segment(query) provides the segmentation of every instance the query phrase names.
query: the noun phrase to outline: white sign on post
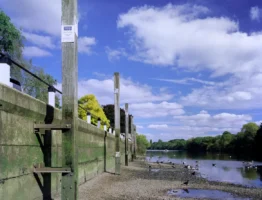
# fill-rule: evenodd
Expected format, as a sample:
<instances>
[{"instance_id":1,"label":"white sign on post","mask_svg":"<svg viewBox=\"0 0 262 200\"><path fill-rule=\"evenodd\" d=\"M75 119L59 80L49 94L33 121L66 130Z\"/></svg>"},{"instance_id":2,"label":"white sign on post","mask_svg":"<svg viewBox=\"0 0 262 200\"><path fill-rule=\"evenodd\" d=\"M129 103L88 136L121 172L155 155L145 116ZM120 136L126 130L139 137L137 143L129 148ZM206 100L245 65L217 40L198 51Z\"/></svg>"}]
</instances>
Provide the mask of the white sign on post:
<instances>
[{"instance_id":1,"label":"white sign on post","mask_svg":"<svg viewBox=\"0 0 262 200\"><path fill-rule=\"evenodd\" d=\"M62 43L73 42L75 42L75 26L73 25L62 25L61 37Z\"/></svg>"}]
</instances>

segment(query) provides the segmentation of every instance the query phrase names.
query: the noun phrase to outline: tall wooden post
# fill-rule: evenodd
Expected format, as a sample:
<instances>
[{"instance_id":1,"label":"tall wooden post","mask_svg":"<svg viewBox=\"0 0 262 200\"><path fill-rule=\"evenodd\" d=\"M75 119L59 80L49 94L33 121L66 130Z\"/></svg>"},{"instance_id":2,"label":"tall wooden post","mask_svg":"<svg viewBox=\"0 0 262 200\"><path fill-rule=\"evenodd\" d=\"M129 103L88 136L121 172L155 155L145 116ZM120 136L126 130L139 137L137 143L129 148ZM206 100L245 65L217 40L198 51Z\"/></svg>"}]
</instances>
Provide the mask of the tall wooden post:
<instances>
[{"instance_id":1,"label":"tall wooden post","mask_svg":"<svg viewBox=\"0 0 262 200\"><path fill-rule=\"evenodd\" d=\"M126 103L125 106L125 165L128 166L128 135L129 125L128 120L129 122L128 107L128 103Z\"/></svg>"},{"instance_id":2,"label":"tall wooden post","mask_svg":"<svg viewBox=\"0 0 262 200\"><path fill-rule=\"evenodd\" d=\"M136 159L137 146L137 142L136 138L137 134L136 129L136 125L133 125L134 129L134 158Z\"/></svg>"},{"instance_id":3,"label":"tall wooden post","mask_svg":"<svg viewBox=\"0 0 262 200\"><path fill-rule=\"evenodd\" d=\"M131 128L131 138L132 142L131 140L132 143L131 152L132 150L131 155L131 159L133 162L134 158L134 146L135 148L134 139L134 131L133 120L133 116L131 116L131 126L130 124Z\"/></svg>"},{"instance_id":4,"label":"tall wooden post","mask_svg":"<svg viewBox=\"0 0 262 200\"><path fill-rule=\"evenodd\" d=\"M62 163L63 167L70 167L72 171L71 173L62 173L62 186L61 190L62 196L62 200L74 200L78 199L78 160L77 137L77 129L78 107L77 95L78 93L78 49L77 40L78 36L77 29L77 0L62 0L62 93L63 91L62 100L62 117L63 123L71 124L71 129L64 131L63 129L62 138Z\"/></svg>"},{"instance_id":5,"label":"tall wooden post","mask_svg":"<svg viewBox=\"0 0 262 200\"><path fill-rule=\"evenodd\" d=\"M115 154L115 174L120 175L120 162L121 158L120 151L120 114L119 97L120 88L119 77L119 73L114 73L114 86L115 104L114 110L115 112Z\"/></svg>"}]
</instances>

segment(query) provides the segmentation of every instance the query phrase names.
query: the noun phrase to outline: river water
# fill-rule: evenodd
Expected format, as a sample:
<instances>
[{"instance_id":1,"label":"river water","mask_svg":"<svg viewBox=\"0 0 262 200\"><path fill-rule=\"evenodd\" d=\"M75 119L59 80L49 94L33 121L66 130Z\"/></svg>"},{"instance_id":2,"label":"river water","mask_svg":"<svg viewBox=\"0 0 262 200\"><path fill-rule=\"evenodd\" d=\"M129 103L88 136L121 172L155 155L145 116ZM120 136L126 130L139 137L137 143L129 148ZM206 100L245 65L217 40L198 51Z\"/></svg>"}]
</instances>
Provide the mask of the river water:
<instances>
[{"instance_id":1,"label":"river water","mask_svg":"<svg viewBox=\"0 0 262 200\"><path fill-rule=\"evenodd\" d=\"M149 158L151 162L161 161L165 162L170 161L178 164L182 164L184 162L189 165L195 166L197 160L198 162L199 168L198 172L200 173L202 177L206 178L209 180L225 182L239 184L251 187L257 187L262 188L262 162L254 161L252 165L259 166L257 169L251 168L248 169L243 166L243 161L247 161L236 156L231 154L203 153L189 153L185 151L173 151L169 150L168 152L162 151L147 151L146 155L148 160ZM212 165L215 164L215 166Z\"/></svg>"}]
</instances>

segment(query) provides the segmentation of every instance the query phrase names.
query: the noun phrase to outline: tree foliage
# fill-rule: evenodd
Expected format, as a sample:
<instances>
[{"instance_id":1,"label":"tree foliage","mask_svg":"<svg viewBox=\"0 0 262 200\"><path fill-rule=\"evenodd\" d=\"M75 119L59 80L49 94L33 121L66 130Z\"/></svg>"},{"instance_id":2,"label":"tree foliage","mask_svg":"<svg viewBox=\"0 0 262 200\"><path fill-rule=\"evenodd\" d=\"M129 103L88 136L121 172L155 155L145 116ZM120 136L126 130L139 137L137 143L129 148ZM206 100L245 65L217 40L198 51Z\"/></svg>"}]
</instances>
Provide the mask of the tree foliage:
<instances>
[{"instance_id":1,"label":"tree foliage","mask_svg":"<svg viewBox=\"0 0 262 200\"><path fill-rule=\"evenodd\" d=\"M17 58L21 58L22 54L23 44L23 39L24 39L21 33L11 22L10 18L1 10L0 11L0 49L2 52L6 52Z\"/></svg>"},{"instance_id":2,"label":"tree foliage","mask_svg":"<svg viewBox=\"0 0 262 200\"><path fill-rule=\"evenodd\" d=\"M115 128L115 119L114 110L114 106L113 104L110 104L102 106L104 112L106 116L110 121L110 126L113 128ZM125 133L125 110L121 108L120 109L120 131L121 133ZM129 115L129 134L131 131L131 115Z\"/></svg>"},{"instance_id":3,"label":"tree foliage","mask_svg":"<svg viewBox=\"0 0 262 200\"><path fill-rule=\"evenodd\" d=\"M80 119L86 120L87 118L87 112L88 110L91 114L92 115L91 120L92 124L97 125L98 118L102 119L101 120L101 125L106 125L107 125L108 128L110 126L110 122L106 116L102 108L99 104L96 98L93 94L89 94L82 97L78 100L78 104L82 107L78 107L78 114ZM104 128L101 126L101 130L102 129ZM85 109L82 109L83 108Z\"/></svg>"},{"instance_id":4,"label":"tree foliage","mask_svg":"<svg viewBox=\"0 0 262 200\"><path fill-rule=\"evenodd\" d=\"M191 138L187 140L178 139L167 141L169 142L163 142L162 140L158 140L158 142L153 142L151 149L159 149L182 150L186 150L192 152L208 151L213 152L232 152L237 154L241 154L252 155L262 160L262 123L259 128L256 123L251 122L243 125L240 132L236 134L233 134L227 131L223 132L222 134L214 137L201 137Z\"/></svg>"},{"instance_id":5,"label":"tree foliage","mask_svg":"<svg viewBox=\"0 0 262 200\"><path fill-rule=\"evenodd\" d=\"M136 136L137 146L137 153L140 154L145 154L147 148L150 147L150 144L147 139L145 135L141 134L137 134Z\"/></svg>"}]
</instances>

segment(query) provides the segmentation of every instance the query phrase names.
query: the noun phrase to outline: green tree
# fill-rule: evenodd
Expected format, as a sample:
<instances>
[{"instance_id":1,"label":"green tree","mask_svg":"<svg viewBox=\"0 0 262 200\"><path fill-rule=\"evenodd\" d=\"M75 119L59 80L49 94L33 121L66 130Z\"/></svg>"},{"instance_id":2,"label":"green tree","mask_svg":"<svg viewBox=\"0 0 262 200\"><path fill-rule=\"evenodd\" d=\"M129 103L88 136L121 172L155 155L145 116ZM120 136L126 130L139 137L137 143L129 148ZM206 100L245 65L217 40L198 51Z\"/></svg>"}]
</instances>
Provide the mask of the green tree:
<instances>
[{"instance_id":1,"label":"green tree","mask_svg":"<svg viewBox=\"0 0 262 200\"><path fill-rule=\"evenodd\" d=\"M224 132L223 133L220 139L220 144L222 151L224 151L228 149L231 142L232 142L233 136L230 132L226 131Z\"/></svg>"},{"instance_id":2,"label":"green tree","mask_svg":"<svg viewBox=\"0 0 262 200\"><path fill-rule=\"evenodd\" d=\"M22 60L22 56L23 46L24 48L23 42L25 38L22 36L21 31L17 29L11 21L9 17L1 10L0 11L0 51L4 53L7 53L14 58L19 59L17 60ZM14 79L20 80L21 76L21 70L12 64L11 67L11 77L16 78Z\"/></svg>"},{"instance_id":3,"label":"green tree","mask_svg":"<svg viewBox=\"0 0 262 200\"><path fill-rule=\"evenodd\" d=\"M21 58L22 56L23 43L23 39L24 39L21 33L11 22L10 18L1 10L0 11L0 49L3 53L4 52L8 53L17 58Z\"/></svg>"},{"instance_id":4,"label":"green tree","mask_svg":"<svg viewBox=\"0 0 262 200\"><path fill-rule=\"evenodd\" d=\"M144 154L145 154L146 150L150 145L150 144L147 139L145 135L141 134L137 134L136 138L137 144L137 153L141 155Z\"/></svg>"},{"instance_id":5,"label":"green tree","mask_svg":"<svg viewBox=\"0 0 262 200\"><path fill-rule=\"evenodd\" d=\"M255 150L255 153L260 160L262 160L262 123L261 123L259 128L256 134L255 139L255 148L256 146Z\"/></svg>"},{"instance_id":6,"label":"green tree","mask_svg":"<svg viewBox=\"0 0 262 200\"><path fill-rule=\"evenodd\" d=\"M106 116L110 121L110 126L114 128L115 128L115 122L114 117L115 119L114 112L114 106L113 104L109 104L107 105L103 105L102 107L104 112ZM120 131L121 133L125 133L125 110L121 108L120 109ZM129 115L129 133L131 133L131 115Z\"/></svg>"},{"instance_id":7,"label":"green tree","mask_svg":"<svg viewBox=\"0 0 262 200\"><path fill-rule=\"evenodd\" d=\"M96 98L93 94L89 94L91 95L86 95L82 97L78 100L78 104L82 107L78 107L78 114L80 119L86 120L87 118L87 111L89 111L90 112L92 116L91 120L92 124L97 125L98 118L102 119L101 120L101 124L103 125L107 125L108 128L110 126L110 122L107 118L102 108L99 104ZM102 129L103 129L102 125L101 128Z\"/></svg>"}]
</instances>

